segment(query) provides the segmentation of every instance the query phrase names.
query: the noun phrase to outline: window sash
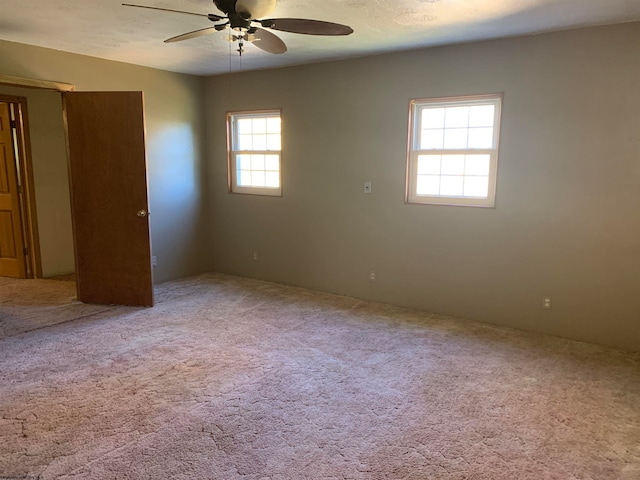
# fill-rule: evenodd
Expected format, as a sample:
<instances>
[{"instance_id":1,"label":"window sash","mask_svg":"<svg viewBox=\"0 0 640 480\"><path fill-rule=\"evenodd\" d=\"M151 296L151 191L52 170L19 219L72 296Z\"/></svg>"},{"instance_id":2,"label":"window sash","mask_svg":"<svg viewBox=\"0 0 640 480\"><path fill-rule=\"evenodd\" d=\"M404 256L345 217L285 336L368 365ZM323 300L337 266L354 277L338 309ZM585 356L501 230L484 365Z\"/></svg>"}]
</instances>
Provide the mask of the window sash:
<instances>
[{"instance_id":1,"label":"window sash","mask_svg":"<svg viewBox=\"0 0 640 480\"><path fill-rule=\"evenodd\" d=\"M425 154L429 155L446 154L450 154L450 151L442 150L421 150L412 153L412 158L409 164L407 203L430 204L472 206L485 207L490 207L494 206L494 202L496 186L497 156L497 150L488 150L474 151L464 150L465 154L475 154L480 153L489 155L489 165L487 197L462 196L446 195L437 195L417 194L418 168L418 157ZM464 177L471 177L471 175L458 175ZM440 174L439 177L448 176Z\"/></svg>"},{"instance_id":2,"label":"window sash","mask_svg":"<svg viewBox=\"0 0 640 480\"><path fill-rule=\"evenodd\" d=\"M281 157L280 152L268 151L239 151L239 152L230 152L231 159L230 164L230 175L232 191L234 193L240 193L257 195L280 196L282 191L282 176ZM239 163L238 156L243 154L261 154L277 156L278 158L279 170L278 169L279 187L257 186L243 186L238 183L238 177Z\"/></svg>"}]
</instances>

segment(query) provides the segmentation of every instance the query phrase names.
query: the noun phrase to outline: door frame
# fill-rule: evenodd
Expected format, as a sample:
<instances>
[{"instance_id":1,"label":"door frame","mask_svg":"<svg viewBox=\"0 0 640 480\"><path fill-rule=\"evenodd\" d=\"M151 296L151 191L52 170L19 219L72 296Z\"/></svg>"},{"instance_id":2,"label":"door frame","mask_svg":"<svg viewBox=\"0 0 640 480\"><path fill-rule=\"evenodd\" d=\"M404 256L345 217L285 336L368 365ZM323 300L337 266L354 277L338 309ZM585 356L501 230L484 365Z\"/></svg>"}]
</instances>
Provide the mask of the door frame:
<instances>
[{"instance_id":1,"label":"door frame","mask_svg":"<svg viewBox=\"0 0 640 480\"><path fill-rule=\"evenodd\" d=\"M34 178L33 173L27 102L26 97L0 94L0 102L9 104L15 124L15 129L12 133L16 148L17 168L21 182L21 190L19 194L21 229L27 253L25 261L26 267L26 278L42 278L42 269L40 243L38 231Z\"/></svg>"},{"instance_id":2,"label":"door frame","mask_svg":"<svg viewBox=\"0 0 640 480\"><path fill-rule=\"evenodd\" d=\"M75 85L61 82L41 80L10 76L0 74L0 85L5 85L19 87L51 90L60 92L75 91Z\"/></svg>"}]
</instances>

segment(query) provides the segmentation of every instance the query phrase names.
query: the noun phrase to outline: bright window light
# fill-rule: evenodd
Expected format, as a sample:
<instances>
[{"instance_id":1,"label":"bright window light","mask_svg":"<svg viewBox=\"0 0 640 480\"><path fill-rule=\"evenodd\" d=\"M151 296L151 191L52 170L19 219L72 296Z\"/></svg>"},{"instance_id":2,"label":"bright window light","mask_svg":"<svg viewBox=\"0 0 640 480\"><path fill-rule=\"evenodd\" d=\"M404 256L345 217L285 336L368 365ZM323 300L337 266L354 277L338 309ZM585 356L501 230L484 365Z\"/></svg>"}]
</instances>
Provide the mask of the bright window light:
<instances>
[{"instance_id":1,"label":"bright window light","mask_svg":"<svg viewBox=\"0 0 640 480\"><path fill-rule=\"evenodd\" d=\"M410 105L410 137L408 157L406 198L408 203L439 204L491 207L495 206L495 194L502 95L474 96L413 100Z\"/></svg>"},{"instance_id":2,"label":"bright window light","mask_svg":"<svg viewBox=\"0 0 640 480\"><path fill-rule=\"evenodd\" d=\"M230 191L236 193L278 196L282 195L281 182L281 114L279 110L272 111L244 112L229 113L227 117L228 131L229 173Z\"/></svg>"}]
</instances>

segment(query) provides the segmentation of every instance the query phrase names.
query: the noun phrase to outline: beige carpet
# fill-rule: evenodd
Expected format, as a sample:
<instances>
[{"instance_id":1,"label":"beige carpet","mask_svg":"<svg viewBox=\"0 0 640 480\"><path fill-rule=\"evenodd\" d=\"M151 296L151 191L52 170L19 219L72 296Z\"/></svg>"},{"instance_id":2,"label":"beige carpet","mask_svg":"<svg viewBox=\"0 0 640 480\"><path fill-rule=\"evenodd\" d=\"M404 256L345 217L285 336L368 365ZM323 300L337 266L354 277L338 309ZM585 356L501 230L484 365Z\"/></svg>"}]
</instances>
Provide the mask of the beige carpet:
<instances>
[{"instance_id":1,"label":"beige carpet","mask_svg":"<svg viewBox=\"0 0 640 480\"><path fill-rule=\"evenodd\" d=\"M92 307L73 304L64 282L0 284L0 314L5 333L0 346L0 477L55 479L343 479L640 480L640 355L306 290L216 274L210 274L158 286L156 307L149 309ZM75 308L80 319L69 320ZM87 315L85 308L103 309ZM33 291L48 292L41 298Z\"/></svg>"},{"instance_id":2,"label":"beige carpet","mask_svg":"<svg viewBox=\"0 0 640 480\"><path fill-rule=\"evenodd\" d=\"M49 280L38 279L26 281L4 277L0 277L0 339L10 336L64 322L90 316L110 309L110 307L84 304L76 300L76 287L71 275Z\"/></svg>"}]
</instances>

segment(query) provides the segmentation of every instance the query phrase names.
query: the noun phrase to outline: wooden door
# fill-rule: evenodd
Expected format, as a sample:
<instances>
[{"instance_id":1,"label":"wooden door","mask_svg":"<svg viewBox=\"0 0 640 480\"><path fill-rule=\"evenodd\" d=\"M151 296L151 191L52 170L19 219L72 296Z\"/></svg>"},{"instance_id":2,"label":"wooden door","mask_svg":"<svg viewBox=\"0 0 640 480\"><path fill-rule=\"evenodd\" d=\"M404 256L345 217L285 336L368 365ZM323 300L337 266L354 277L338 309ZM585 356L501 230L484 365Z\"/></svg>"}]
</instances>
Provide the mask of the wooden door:
<instances>
[{"instance_id":1,"label":"wooden door","mask_svg":"<svg viewBox=\"0 0 640 480\"><path fill-rule=\"evenodd\" d=\"M153 290L149 226L144 116L142 92L65 92L63 96L63 109L68 141L71 197L75 247L78 299L86 303L153 306Z\"/></svg>"},{"instance_id":2,"label":"wooden door","mask_svg":"<svg viewBox=\"0 0 640 480\"><path fill-rule=\"evenodd\" d=\"M26 262L22 229L22 221L20 211L18 180L9 106L7 103L0 103L0 276L4 276L20 278L26 278Z\"/></svg>"}]
</instances>

